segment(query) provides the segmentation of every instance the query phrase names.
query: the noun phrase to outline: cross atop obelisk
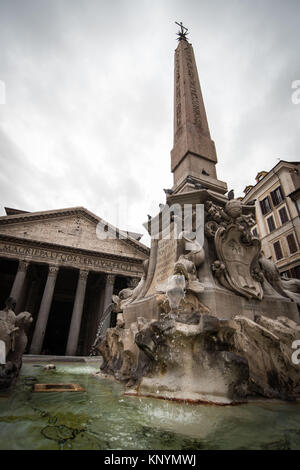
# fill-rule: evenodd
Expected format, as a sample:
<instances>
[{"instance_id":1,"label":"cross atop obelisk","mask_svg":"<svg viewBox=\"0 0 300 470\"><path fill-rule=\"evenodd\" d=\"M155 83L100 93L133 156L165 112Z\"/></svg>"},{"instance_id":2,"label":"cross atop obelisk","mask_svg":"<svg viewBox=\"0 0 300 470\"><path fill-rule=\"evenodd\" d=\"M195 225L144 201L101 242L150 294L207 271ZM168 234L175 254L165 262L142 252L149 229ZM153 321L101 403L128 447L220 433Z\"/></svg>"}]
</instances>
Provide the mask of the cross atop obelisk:
<instances>
[{"instance_id":1,"label":"cross atop obelisk","mask_svg":"<svg viewBox=\"0 0 300 470\"><path fill-rule=\"evenodd\" d=\"M176 38L180 41L181 40L187 40L187 35L189 34L188 32L188 28L184 27L182 22L179 23L177 22L174 23L180 26L180 31L176 34L180 37Z\"/></svg>"},{"instance_id":2,"label":"cross atop obelisk","mask_svg":"<svg viewBox=\"0 0 300 470\"><path fill-rule=\"evenodd\" d=\"M195 188L189 183L194 180L206 188L224 194L227 190L227 184L217 179L216 168L217 158L215 144L211 138L202 94L192 45L187 40L188 29L181 23L174 22L182 28L177 34L179 37L179 43L175 51L174 88L174 144L171 154L171 167L174 177L173 192L186 192Z\"/></svg>"}]
</instances>

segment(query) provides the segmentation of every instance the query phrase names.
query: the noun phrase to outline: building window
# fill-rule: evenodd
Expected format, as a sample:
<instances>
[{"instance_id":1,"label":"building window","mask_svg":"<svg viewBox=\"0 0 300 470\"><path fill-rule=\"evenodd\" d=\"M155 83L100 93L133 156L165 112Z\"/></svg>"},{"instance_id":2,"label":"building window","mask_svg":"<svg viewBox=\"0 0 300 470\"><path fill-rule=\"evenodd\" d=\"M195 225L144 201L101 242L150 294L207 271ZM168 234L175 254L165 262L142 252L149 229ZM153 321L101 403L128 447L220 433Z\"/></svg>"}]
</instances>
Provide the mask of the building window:
<instances>
[{"instance_id":1,"label":"building window","mask_svg":"<svg viewBox=\"0 0 300 470\"><path fill-rule=\"evenodd\" d=\"M261 181L268 173L266 171L262 171L258 173L256 177L256 179L255 177L257 183Z\"/></svg>"},{"instance_id":2,"label":"building window","mask_svg":"<svg viewBox=\"0 0 300 470\"><path fill-rule=\"evenodd\" d=\"M289 248L291 254L295 253L297 250L297 246L295 238L293 234L293 232L286 237Z\"/></svg>"},{"instance_id":3,"label":"building window","mask_svg":"<svg viewBox=\"0 0 300 470\"><path fill-rule=\"evenodd\" d=\"M253 236L257 238L258 238L258 235L257 228L254 228L252 231Z\"/></svg>"},{"instance_id":4,"label":"building window","mask_svg":"<svg viewBox=\"0 0 300 470\"><path fill-rule=\"evenodd\" d=\"M247 194L253 189L253 186L251 185L247 186L246 187L244 190L244 193Z\"/></svg>"},{"instance_id":5,"label":"building window","mask_svg":"<svg viewBox=\"0 0 300 470\"><path fill-rule=\"evenodd\" d=\"M269 198L268 196L261 201L260 200L260 205L263 215L264 215L271 211L271 207Z\"/></svg>"},{"instance_id":6,"label":"building window","mask_svg":"<svg viewBox=\"0 0 300 470\"><path fill-rule=\"evenodd\" d=\"M280 186L270 193L271 195L272 201L274 206L276 206L280 204L283 201L283 197L281 188Z\"/></svg>"},{"instance_id":7,"label":"building window","mask_svg":"<svg viewBox=\"0 0 300 470\"><path fill-rule=\"evenodd\" d=\"M300 279L300 265L299 265L295 267L290 270L291 271L291 275L293 278Z\"/></svg>"},{"instance_id":8,"label":"building window","mask_svg":"<svg viewBox=\"0 0 300 470\"><path fill-rule=\"evenodd\" d=\"M273 244L273 245L275 253L276 259L279 260L283 258L283 255L280 243L279 241L278 241Z\"/></svg>"},{"instance_id":9,"label":"building window","mask_svg":"<svg viewBox=\"0 0 300 470\"><path fill-rule=\"evenodd\" d=\"M279 214L281 221L282 225L287 222L288 222L289 219L288 218L287 212L285 207L283 207L278 211L279 213Z\"/></svg>"},{"instance_id":10,"label":"building window","mask_svg":"<svg viewBox=\"0 0 300 470\"><path fill-rule=\"evenodd\" d=\"M270 233L274 231L276 228L273 216L271 214L271 216L267 218L268 228L269 226L269 231Z\"/></svg>"}]
</instances>

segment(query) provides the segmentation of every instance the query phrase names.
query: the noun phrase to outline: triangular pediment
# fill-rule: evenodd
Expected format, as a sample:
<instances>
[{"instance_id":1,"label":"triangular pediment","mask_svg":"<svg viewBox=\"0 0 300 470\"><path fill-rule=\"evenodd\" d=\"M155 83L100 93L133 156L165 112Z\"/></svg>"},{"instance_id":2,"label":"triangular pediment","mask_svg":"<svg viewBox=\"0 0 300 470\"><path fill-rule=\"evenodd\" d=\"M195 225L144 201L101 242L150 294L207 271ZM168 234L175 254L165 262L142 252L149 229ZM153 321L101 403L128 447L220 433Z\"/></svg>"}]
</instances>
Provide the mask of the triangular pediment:
<instances>
[{"instance_id":1,"label":"triangular pediment","mask_svg":"<svg viewBox=\"0 0 300 470\"><path fill-rule=\"evenodd\" d=\"M125 232L120 231L99 217L82 207L64 209L49 211L24 213L0 217L0 234L24 239L53 244L103 253L139 259L146 259L149 253L149 249L144 245L131 237Z\"/></svg>"}]
</instances>

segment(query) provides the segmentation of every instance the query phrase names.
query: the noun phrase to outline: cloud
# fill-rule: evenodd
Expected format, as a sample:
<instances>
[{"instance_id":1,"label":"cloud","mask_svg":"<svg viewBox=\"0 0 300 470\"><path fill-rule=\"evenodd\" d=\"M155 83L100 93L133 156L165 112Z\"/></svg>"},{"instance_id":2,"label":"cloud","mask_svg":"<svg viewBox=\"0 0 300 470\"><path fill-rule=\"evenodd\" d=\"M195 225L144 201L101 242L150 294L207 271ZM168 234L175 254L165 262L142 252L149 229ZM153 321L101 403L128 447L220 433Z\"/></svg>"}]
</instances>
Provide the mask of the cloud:
<instances>
[{"instance_id":1,"label":"cloud","mask_svg":"<svg viewBox=\"0 0 300 470\"><path fill-rule=\"evenodd\" d=\"M6 104L0 106L1 201L3 205L34 211L82 205L123 229L144 232L142 224L164 198L163 188L173 186L170 170L170 151L173 145L173 53L176 46L174 21L183 21L190 29L190 40L193 44L212 137L215 141L218 153L218 176L240 195L245 185L253 183L257 171L269 169L277 163L276 159L299 160L299 125L300 107L291 103L291 82L300 78L297 46L300 34L297 22L300 14L298 1L244 0L213 1L145 0L116 0L112 2L89 0L2 0L0 5L1 77L6 86Z\"/></svg>"}]
</instances>

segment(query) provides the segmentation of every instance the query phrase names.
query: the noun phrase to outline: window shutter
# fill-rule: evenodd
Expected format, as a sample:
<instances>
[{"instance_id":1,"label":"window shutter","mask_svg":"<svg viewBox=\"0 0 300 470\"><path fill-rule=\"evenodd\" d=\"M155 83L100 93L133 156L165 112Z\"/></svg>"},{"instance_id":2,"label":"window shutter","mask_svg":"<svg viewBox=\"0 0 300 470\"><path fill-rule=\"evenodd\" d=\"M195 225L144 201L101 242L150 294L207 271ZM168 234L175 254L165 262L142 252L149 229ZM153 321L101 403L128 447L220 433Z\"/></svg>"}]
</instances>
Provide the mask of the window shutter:
<instances>
[{"instance_id":1,"label":"window shutter","mask_svg":"<svg viewBox=\"0 0 300 470\"><path fill-rule=\"evenodd\" d=\"M261 201L260 200L260 204L263 215L267 214L271 209L270 201L269 200L268 196L265 198Z\"/></svg>"},{"instance_id":2,"label":"window shutter","mask_svg":"<svg viewBox=\"0 0 300 470\"><path fill-rule=\"evenodd\" d=\"M297 246L293 233L291 233L286 237L287 239L288 244L289 248L291 254L295 253L297 250Z\"/></svg>"},{"instance_id":3,"label":"window shutter","mask_svg":"<svg viewBox=\"0 0 300 470\"><path fill-rule=\"evenodd\" d=\"M271 195L272 201L274 206L276 206L280 204L283 201L283 197L281 188L280 186L270 193Z\"/></svg>"},{"instance_id":4,"label":"window shutter","mask_svg":"<svg viewBox=\"0 0 300 470\"><path fill-rule=\"evenodd\" d=\"M278 241L273 244L273 245L277 261L278 260L283 258L283 255L280 243L279 241Z\"/></svg>"},{"instance_id":5,"label":"window shutter","mask_svg":"<svg viewBox=\"0 0 300 470\"><path fill-rule=\"evenodd\" d=\"M282 224L286 223L289 219L288 218L287 212L285 207L284 207L280 209L279 212L280 217L281 221Z\"/></svg>"},{"instance_id":6,"label":"window shutter","mask_svg":"<svg viewBox=\"0 0 300 470\"><path fill-rule=\"evenodd\" d=\"M267 220L268 225L270 233L274 231L276 229L274 220L273 216L270 216Z\"/></svg>"}]
</instances>

